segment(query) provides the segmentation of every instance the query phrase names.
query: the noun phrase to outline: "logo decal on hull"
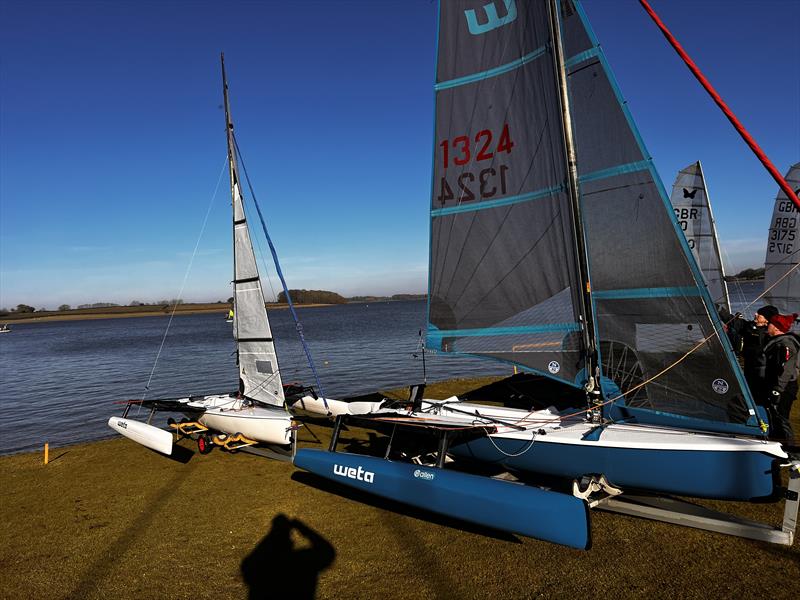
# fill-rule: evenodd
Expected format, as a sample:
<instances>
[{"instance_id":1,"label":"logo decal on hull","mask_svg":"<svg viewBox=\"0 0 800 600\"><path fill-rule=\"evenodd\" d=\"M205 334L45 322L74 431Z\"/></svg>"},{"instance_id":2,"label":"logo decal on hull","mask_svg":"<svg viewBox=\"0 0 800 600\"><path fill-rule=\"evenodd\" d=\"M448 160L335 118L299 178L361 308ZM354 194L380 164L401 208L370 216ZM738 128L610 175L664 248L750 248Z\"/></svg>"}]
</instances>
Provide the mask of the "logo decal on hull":
<instances>
[{"instance_id":1,"label":"logo decal on hull","mask_svg":"<svg viewBox=\"0 0 800 600\"><path fill-rule=\"evenodd\" d=\"M358 468L350 467L334 464L333 469L334 475L366 482L367 483L374 483L374 472L365 471L360 465Z\"/></svg>"},{"instance_id":2,"label":"logo decal on hull","mask_svg":"<svg viewBox=\"0 0 800 600\"><path fill-rule=\"evenodd\" d=\"M729 386L726 380L719 378L712 381L712 390L718 394L724 394L728 392Z\"/></svg>"},{"instance_id":3,"label":"logo decal on hull","mask_svg":"<svg viewBox=\"0 0 800 600\"><path fill-rule=\"evenodd\" d=\"M435 474L431 472L417 469L412 473L415 478L423 479L429 481L435 479Z\"/></svg>"},{"instance_id":4,"label":"logo decal on hull","mask_svg":"<svg viewBox=\"0 0 800 600\"><path fill-rule=\"evenodd\" d=\"M548 369L550 373L555 374L559 372L560 370L560 364L556 361L550 361L548 365Z\"/></svg>"}]
</instances>

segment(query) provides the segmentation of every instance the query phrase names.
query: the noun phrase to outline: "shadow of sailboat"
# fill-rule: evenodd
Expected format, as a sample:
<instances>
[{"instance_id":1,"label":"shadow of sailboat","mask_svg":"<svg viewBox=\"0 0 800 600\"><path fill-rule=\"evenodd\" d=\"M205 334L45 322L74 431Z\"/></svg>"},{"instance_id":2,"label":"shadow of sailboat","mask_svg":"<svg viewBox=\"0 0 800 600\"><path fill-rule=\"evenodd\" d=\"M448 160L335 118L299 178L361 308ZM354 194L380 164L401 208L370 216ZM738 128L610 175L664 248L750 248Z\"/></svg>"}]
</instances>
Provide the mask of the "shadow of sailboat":
<instances>
[{"instance_id":1,"label":"shadow of sailboat","mask_svg":"<svg viewBox=\"0 0 800 600\"><path fill-rule=\"evenodd\" d=\"M282 513L274 517L270 531L241 563L241 571L243 579L249 590L248 599L253 600L282 599L291 597L299 600L314 599L319 575L334 562L336 555L334 547L322 536L299 520L289 518ZM308 547L296 548L291 535L294 530L308 542Z\"/></svg>"}]
</instances>

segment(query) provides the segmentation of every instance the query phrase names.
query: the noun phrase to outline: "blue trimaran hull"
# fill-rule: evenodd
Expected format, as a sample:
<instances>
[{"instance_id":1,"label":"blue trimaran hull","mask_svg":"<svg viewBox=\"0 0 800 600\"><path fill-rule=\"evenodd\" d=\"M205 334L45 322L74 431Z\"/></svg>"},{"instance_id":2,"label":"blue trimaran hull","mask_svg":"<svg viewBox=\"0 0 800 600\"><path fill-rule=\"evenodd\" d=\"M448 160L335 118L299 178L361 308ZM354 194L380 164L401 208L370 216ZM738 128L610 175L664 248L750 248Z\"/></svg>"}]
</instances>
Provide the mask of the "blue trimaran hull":
<instances>
[{"instance_id":1,"label":"blue trimaran hull","mask_svg":"<svg viewBox=\"0 0 800 600\"><path fill-rule=\"evenodd\" d=\"M603 473L611 483L624 489L635 489L702 498L751 501L772 498L776 488L776 457L766 452L744 451L661 450L536 442L531 447L530 440L492 439L485 437L462 444L455 444L447 450L456 456L502 465L507 469L577 479L586 474Z\"/></svg>"},{"instance_id":2,"label":"blue trimaran hull","mask_svg":"<svg viewBox=\"0 0 800 600\"><path fill-rule=\"evenodd\" d=\"M298 467L333 481L379 496L448 516L485 526L582 549L588 548L590 544L588 508L584 501L573 496L509 482L444 469L423 467L416 465L351 454L310 449L299 449L293 463Z\"/></svg>"}]
</instances>

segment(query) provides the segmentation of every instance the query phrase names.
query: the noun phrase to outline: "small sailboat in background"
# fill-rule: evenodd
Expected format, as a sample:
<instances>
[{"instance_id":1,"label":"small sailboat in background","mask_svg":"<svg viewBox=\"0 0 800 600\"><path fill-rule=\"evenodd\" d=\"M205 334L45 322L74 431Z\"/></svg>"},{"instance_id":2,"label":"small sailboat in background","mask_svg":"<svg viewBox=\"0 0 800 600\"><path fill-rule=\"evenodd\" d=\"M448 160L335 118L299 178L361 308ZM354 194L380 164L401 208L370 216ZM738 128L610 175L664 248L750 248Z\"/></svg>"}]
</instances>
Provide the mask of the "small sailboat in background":
<instances>
[{"instance_id":1,"label":"small sailboat in background","mask_svg":"<svg viewBox=\"0 0 800 600\"><path fill-rule=\"evenodd\" d=\"M724 314L730 314L731 310L729 294L720 249L717 231L707 187L701 163L697 161L679 171L674 182L670 199L677 221L685 236L688 244L702 273L712 300L717 307L725 310Z\"/></svg>"},{"instance_id":2,"label":"small sailboat in background","mask_svg":"<svg viewBox=\"0 0 800 600\"><path fill-rule=\"evenodd\" d=\"M800 313L800 209L791 202L783 190L779 190L774 206L768 237L765 264L765 290L764 303L773 305L783 314ZM788 184L800 193L800 161L790 167L785 178Z\"/></svg>"},{"instance_id":3,"label":"small sailboat in background","mask_svg":"<svg viewBox=\"0 0 800 600\"><path fill-rule=\"evenodd\" d=\"M192 396L180 398L129 401L122 417L111 417L108 422L110 427L121 434L164 454L170 454L172 449L172 433L149 424L156 411L182 412L190 418L180 423L170 420L171 428L184 435L196 437L200 453L207 453L217 444L231 450L262 443L286 446L292 441L295 427L287 407L287 394L282 381L259 274L245 211L237 158L238 154L231 117L224 60L221 56L233 226L234 306L229 312L233 327L239 376L239 390L233 393ZM287 386L296 399L307 399L309 404L318 405L324 410L326 400L316 396L310 388ZM132 406L140 406L150 409L147 424L127 417ZM271 242L267 234L276 267L289 297ZM301 336L309 361L310 355Z\"/></svg>"},{"instance_id":4,"label":"small sailboat in background","mask_svg":"<svg viewBox=\"0 0 800 600\"><path fill-rule=\"evenodd\" d=\"M230 308L226 317L226 323L233 323L234 321L234 310Z\"/></svg>"}]
</instances>

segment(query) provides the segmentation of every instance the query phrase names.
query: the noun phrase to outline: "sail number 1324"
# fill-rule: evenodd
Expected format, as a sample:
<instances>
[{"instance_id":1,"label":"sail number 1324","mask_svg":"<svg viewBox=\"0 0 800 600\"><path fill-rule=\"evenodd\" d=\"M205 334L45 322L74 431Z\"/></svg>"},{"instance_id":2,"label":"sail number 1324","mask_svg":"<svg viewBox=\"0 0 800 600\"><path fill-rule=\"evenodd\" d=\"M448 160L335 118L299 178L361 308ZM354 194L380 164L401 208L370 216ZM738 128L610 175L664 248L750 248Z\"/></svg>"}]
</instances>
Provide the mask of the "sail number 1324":
<instances>
[{"instance_id":1,"label":"sail number 1324","mask_svg":"<svg viewBox=\"0 0 800 600\"><path fill-rule=\"evenodd\" d=\"M498 136L489 129L483 129L476 134L472 140L467 134L444 140L439 144L442 150L442 166L445 171L440 181L438 200L442 205L458 196L458 201L467 201L490 198L498 194L505 195L507 190L507 174L510 167L498 163L501 154L510 154L514 145L508 124L504 124ZM467 165L495 159L494 166L480 169L473 172ZM452 181L448 181L447 171L451 166L460 167L457 175L452 176Z\"/></svg>"}]
</instances>

